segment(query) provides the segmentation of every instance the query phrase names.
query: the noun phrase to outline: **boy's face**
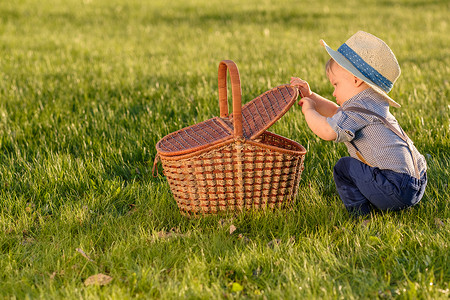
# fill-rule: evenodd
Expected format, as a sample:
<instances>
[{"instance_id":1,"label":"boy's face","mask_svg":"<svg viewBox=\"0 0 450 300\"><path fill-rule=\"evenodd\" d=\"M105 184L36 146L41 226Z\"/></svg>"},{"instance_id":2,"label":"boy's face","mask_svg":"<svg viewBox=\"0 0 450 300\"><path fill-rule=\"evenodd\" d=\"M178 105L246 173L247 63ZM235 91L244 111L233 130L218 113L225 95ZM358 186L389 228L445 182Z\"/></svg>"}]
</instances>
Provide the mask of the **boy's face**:
<instances>
[{"instance_id":1,"label":"boy's face","mask_svg":"<svg viewBox=\"0 0 450 300\"><path fill-rule=\"evenodd\" d=\"M336 99L337 104L341 105L356 94L358 93L357 88L355 85L355 77L349 72L340 66L338 64L334 63L331 68L331 73L330 71L328 75L330 81L334 88L333 95Z\"/></svg>"}]
</instances>

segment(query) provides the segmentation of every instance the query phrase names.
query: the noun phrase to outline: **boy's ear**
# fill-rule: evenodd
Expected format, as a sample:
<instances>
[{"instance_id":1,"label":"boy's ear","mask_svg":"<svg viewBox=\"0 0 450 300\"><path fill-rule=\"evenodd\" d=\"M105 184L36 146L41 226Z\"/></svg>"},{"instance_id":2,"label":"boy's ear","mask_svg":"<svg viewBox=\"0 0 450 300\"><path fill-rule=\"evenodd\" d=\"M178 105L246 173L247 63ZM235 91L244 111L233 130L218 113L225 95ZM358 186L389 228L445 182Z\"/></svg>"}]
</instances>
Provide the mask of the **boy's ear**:
<instances>
[{"instance_id":1,"label":"boy's ear","mask_svg":"<svg viewBox=\"0 0 450 300\"><path fill-rule=\"evenodd\" d=\"M360 87L363 83L364 85L364 81L359 78L355 76L354 77L354 86L356 87Z\"/></svg>"}]
</instances>

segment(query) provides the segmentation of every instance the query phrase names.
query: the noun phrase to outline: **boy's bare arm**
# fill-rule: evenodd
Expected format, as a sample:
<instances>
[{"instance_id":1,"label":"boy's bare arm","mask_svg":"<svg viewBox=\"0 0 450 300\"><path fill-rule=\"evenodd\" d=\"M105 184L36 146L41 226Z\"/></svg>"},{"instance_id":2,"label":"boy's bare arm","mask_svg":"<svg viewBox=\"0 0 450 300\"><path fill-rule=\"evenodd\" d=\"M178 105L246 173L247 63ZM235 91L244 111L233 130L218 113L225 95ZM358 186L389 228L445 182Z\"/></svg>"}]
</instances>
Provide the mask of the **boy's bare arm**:
<instances>
[{"instance_id":1,"label":"boy's bare arm","mask_svg":"<svg viewBox=\"0 0 450 300\"><path fill-rule=\"evenodd\" d=\"M326 117L332 117L336 112L339 107L337 104L313 92L312 92L309 98L313 99L315 103L315 107L317 112Z\"/></svg>"},{"instance_id":2,"label":"boy's bare arm","mask_svg":"<svg viewBox=\"0 0 450 300\"><path fill-rule=\"evenodd\" d=\"M302 105L302 111L305 117L306 122L310 128L316 135L322 139L327 140L335 140L337 136L335 132L327 122L326 117L319 113L316 108L316 102L310 98L305 97L300 100L299 104Z\"/></svg>"}]
</instances>

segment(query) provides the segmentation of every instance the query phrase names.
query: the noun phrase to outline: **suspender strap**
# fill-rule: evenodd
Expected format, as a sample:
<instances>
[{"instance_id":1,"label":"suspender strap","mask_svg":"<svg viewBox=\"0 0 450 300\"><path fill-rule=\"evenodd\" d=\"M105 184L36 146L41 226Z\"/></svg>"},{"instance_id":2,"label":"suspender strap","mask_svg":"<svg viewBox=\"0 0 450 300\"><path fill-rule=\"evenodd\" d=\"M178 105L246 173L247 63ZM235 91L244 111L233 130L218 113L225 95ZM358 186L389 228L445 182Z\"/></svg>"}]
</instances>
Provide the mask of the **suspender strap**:
<instances>
[{"instance_id":1,"label":"suspender strap","mask_svg":"<svg viewBox=\"0 0 450 300\"><path fill-rule=\"evenodd\" d=\"M354 142L353 140L351 141L350 142L354 148L355 148L357 157L364 163L369 166L372 167L373 167L372 165L368 163L362 155L358 148Z\"/></svg>"},{"instance_id":2,"label":"suspender strap","mask_svg":"<svg viewBox=\"0 0 450 300\"><path fill-rule=\"evenodd\" d=\"M417 164L417 159L414 150L412 146L412 142L400 126L401 132L390 123L387 119L376 113L367 109L359 107L349 107L344 110L347 111L353 111L375 116L388 128L403 140L407 143L409 149L411 154L414 166L416 178L420 180L420 176ZM361 159L362 155L358 149L351 140L351 144L355 147L357 156L360 158L362 162L367 163L364 159Z\"/></svg>"}]
</instances>

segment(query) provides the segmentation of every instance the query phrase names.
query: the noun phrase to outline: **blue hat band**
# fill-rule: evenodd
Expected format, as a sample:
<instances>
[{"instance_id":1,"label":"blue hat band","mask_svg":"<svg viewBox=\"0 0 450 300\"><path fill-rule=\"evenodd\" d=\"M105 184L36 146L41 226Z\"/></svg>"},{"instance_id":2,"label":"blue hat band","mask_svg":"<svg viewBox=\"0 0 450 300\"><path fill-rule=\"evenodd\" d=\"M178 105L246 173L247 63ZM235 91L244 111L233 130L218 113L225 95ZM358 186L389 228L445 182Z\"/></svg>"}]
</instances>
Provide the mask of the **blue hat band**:
<instances>
[{"instance_id":1,"label":"blue hat band","mask_svg":"<svg viewBox=\"0 0 450 300\"><path fill-rule=\"evenodd\" d=\"M392 89L393 85L391 81L387 79L376 70L368 64L354 51L345 43L338 48L338 52L348 59L356 69L360 71L365 77L369 79L387 93Z\"/></svg>"}]
</instances>

